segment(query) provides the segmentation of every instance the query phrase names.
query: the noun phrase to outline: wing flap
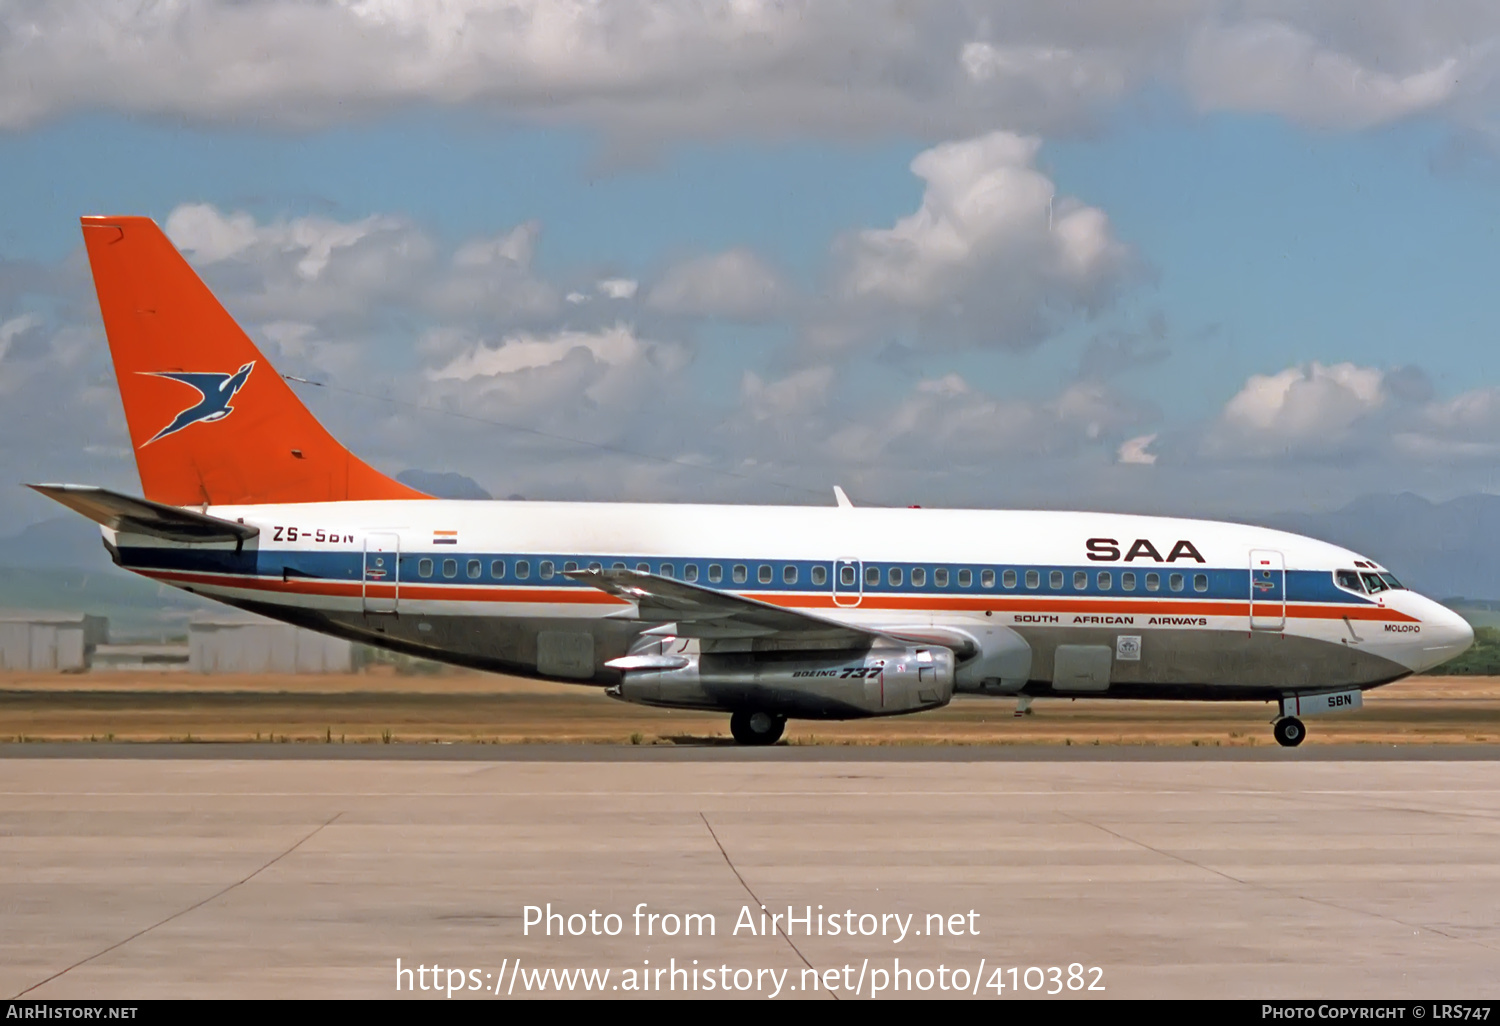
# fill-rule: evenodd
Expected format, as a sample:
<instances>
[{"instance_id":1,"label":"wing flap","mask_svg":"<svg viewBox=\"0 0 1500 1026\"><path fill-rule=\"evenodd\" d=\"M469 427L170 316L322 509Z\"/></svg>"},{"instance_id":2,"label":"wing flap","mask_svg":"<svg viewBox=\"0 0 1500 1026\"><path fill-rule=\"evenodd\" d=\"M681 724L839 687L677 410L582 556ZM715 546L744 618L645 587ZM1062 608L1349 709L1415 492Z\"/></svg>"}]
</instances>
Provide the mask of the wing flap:
<instances>
[{"instance_id":1,"label":"wing flap","mask_svg":"<svg viewBox=\"0 0 1500 1026\"><path fill-rule=\"evenodd\" d=\"M627 569L565 571L569 577L637 605L639 619L675 622L677 636L707 638L746 638L776 636L824 642L837 641L859 646L884 637L878 632L866 630L810 614L656 575Z\"/></svg>"},{"instance_id":2,"label":"wing flap","mask_svg":"<svg viewBox=\"0 0 1500 1026\"><path fill-rule=\"evenodd\" d=\"M193 511L126 495L95 486L64 484L35 484L27 486L100 524L117 531L143 534L179 542L244 541L259 535L258 528Z\"/></svg>"}]
</instances>

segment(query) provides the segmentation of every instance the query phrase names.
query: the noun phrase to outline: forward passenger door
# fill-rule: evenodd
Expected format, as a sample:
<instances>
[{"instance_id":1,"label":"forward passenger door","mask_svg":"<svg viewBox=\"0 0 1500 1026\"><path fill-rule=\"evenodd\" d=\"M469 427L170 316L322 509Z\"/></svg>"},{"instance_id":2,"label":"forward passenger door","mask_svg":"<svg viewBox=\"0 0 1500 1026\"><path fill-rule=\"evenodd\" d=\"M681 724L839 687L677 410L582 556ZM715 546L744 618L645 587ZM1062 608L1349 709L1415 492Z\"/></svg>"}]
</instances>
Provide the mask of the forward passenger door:
<instances>
[{"instance_id":1,"label":"forward passenger door","mask_svg":"<svg viewBox=\"0 0 1500 1026\"><path fill-rule=\"evenodd\" d=\"M1250 570L1249 617L1251 630L1270 630L1279 631L1284 629L1286 616L1285 571L1283 554L1274 550L1251 550L1250 555Z\"/></svg>"}]
</instances>

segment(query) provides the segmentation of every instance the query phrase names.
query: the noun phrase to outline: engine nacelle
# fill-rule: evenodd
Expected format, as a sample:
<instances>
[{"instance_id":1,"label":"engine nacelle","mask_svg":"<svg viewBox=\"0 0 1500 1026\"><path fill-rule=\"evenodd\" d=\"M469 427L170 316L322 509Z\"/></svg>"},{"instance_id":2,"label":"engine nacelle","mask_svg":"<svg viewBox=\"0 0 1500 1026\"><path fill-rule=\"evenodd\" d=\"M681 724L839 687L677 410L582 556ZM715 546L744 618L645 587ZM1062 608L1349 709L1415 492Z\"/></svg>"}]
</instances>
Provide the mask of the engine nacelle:
<instances>
[{"instance_id":1,"label":"engine nacelle","mask_svg":"<svg viewBox=\"0 0 1500 1026\"><path fill-rule=\"evenodd\" d=\"M1009 626L985 625L981 626L967 626L962 630L975 639L979 652L959 666L956 677L957 689L962 692L984 692L1017 693L1027 684L1030 675L1033 655L1029 642Z\"/></svg>"},{"instance_id":2,"label":"engine nacelle","mask_svg":"<svg viewBox=\"0 0 1500 1026\"><path fill-rule=\"evenodd\" d=\"M866 651L792 652L718 652L628 656L614 663L625 671L623 682L608 693L623 700L660 707L726 710L755 710L808 719L850 719L912 712L944 706L951 700L955 681L954 653L941 647L878 647Z\"/></svg>"}]
</instances>

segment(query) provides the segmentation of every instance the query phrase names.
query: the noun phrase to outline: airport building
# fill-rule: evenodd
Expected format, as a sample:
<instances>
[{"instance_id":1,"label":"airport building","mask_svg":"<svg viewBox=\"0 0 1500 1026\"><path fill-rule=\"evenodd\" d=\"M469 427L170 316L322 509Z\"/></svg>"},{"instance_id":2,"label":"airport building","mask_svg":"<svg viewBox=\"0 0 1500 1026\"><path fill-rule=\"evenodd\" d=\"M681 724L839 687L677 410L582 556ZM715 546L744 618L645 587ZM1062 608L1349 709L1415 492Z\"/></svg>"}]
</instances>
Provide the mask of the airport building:
<instances>
[{"instance_id":1,"label":"airport building","mask_svg":"<svg viewBox=\"0 0 1500 1026\"><path fill-rule=\"evenodd\" d=\"M87 671L94 648L108 642L108 621L104 617L69 613L18 612L0 614L0 670L29 671L78 672Z\"/></svg>"},{"instance_id":2,"label":"airport building","mask_svg":"<svg viewBox=\"0 0 1500 1026\"><path fill-rule=\"evenodd\" d=\"M260 618L237 617L194 620L189 624L188 669L194 673L290 674L349 673L355 669L356 647L349 641L330 637L301 628Z\"/></svg>"},{"instance_id":3,"label":"airport building","mask_svg":"<svg viewBox=\"0 0 1500 1026\"><path fill-rule=\"evenodd\" d=\"M187 624L187 642L110 644L107 617L76 613L0 611L0 671L43 672L143 672L184 671L205 674L302 674L349 673L358 668L359 649L348 641L247 614L196 619Z\"/></svg>"}]
</instances>

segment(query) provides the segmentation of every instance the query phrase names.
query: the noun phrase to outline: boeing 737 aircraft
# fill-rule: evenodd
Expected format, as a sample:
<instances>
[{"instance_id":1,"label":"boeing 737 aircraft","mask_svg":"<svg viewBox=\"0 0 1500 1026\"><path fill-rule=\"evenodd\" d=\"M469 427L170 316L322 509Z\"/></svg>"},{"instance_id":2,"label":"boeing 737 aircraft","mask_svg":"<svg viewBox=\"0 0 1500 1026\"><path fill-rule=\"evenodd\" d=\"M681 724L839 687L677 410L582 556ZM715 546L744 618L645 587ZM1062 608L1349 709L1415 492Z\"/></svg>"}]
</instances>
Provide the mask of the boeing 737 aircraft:
<instances>
[{"instance_id":1,"label":"boeing 737 aircraft","mask_svg":"<svg viewBox=\"0 0 1500 1026\"><path fill-rule=\"evenodd\" d=\"M142 485L142 499L82 484L31 486L101 524L105 544L116 564L144 576L273 618L386 649L472 668L599 687L618 699L655 706L726 711L734 738L745 744L774 744L789 718L840 719L919 712L944 706L958 692L997 696L1275 701L1275 738L1288 747L1304 740L1303 715L1359 708L1363 691L1438 665L1467 649L1474 634L1459 615L1407 589L1375 559L1309 538L1233 523L1094 513L858 508L842 495L829 508L436 500L388 478L352 455L319 424L151 220L140 217L85 217L82 227Z\"/></svg>"}]
</instances>

